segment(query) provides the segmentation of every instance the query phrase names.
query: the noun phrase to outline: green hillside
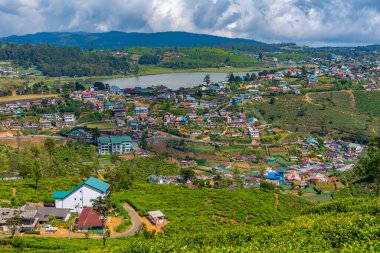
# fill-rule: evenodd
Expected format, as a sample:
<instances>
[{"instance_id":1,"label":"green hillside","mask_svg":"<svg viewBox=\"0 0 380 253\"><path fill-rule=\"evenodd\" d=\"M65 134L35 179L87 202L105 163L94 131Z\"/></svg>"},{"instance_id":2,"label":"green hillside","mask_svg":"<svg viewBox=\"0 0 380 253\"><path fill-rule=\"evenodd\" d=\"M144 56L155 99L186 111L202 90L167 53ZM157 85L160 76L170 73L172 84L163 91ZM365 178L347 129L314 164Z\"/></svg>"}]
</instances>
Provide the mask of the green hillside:
<instances>
[{"instance_id":1,"label":"green hillside","mask_svg":"<svg viewBox=\"0 0 380 253\"><path fill-rule=\"evenodd\" d=\"M177 186L167 185L142 185L138 184L125 192L115 193L113 197L122 201L129 201L141 215L147 215L147 211L158 210L163 211L169 220L169 224L163 228L167 234L177 234L183 232L204 232L230 228L243 227L247 225L268 224L274 224L299 214L300 210L308 204L297 197L290 195L280 194L253 189L241 189L237 190L221 189L210 190L208 189L189 189ZM279 198L276 202L276 194Z\"/></svg>"},{"instance_id":2,"label":"green hillside","mask_svg":"<svg viewBox=\"0 0 380 253\"><path fill-rule=\"evenodd\" d=\"M266 120L274 124L293 131L309 132L311 130L321 131L322 127L325 127L327 131L339 131L350 134L367 136L380 133L380 92L353 91L353 92L341 91L343 92L330 92L308 93L309 101L304 97L287 95L287 96L276 97L275 103L271 104L265 101L257 105L257 107Z\"/></svg>"},{"instance_id":3,"label":"green hillside","mask_svg":"<svg viewBox=\"0 0 380 253\"><path fill-rule=\"evenodd\" d=\"M275 225L249 226L242 228L217 228L208 232L183 232L179 234L157 236L152 240L141 234L135 237L128 237L120 239L108 239L108 246L104 249L101 245L101 240L87 239L89 240L44 238L20 237L13 239L0 239L3 252L70 252L74 251L81 252L380 252L380 220L379 216L380 206L380 199L354 199L350 198L326 204L320 204L307 209L299 216Z\"/></svg>"}]
</instances>

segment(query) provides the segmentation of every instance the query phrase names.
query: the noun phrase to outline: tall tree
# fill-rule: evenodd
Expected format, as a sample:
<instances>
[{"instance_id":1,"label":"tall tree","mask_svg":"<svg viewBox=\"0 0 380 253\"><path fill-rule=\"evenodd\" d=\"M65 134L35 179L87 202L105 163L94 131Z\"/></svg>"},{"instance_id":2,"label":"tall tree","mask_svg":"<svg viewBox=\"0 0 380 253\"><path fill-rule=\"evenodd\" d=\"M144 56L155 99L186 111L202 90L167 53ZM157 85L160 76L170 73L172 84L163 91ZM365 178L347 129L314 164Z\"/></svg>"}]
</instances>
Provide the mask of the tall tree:
<instances>
[{"instance_id":1,"label":"tall tree","mask_svg":"<svg viewBox=\"0 0 380 253\"><path fill-rule=\"evenodd\" d=\"M110 215L111 203L109 195L108 195L104 197L100 196L95 199L92 200L92 204L93 208L94 211L99 214L102 224L103 244L103 246L105 246L107 237L106 224L107 219L109 216Z\"/></svg>"},{"instance_id":2,"label":"tall tree","mask_svg":"<svg viewBox=\"0 0 380 253\"><path fill-rule=\"evenodd\" d=\"M193 169L189 168L184 168L182 169L181 169L180 173L184 178L185 181L189 180L195 176L195 171L194 173Z\"/></svg>"},{"instance_id":3,"label":"tall tree","mask_svg":"<svg viewBox=\"0 0 380 253\"><path fill-rule=\"evenodd\" d=\"M35 184L35 187L37 191L39 187L39 182L43 175L43 172L42 167L39 161L37 160L35 160L32 164L30 170L30 175L33 180L34 180Z\"/></svg>"},{"instance_id":4,"label":"tall tree","mask_svg":"<svg viewBox=\"0 0 380 253\"><path fill-rule=\"evenodd\" d=\"M235 78L233 73L231 73L227 76L228 82L235 82Z\"/></svg>"},{"instance_id":5,"label":"tall tree","mask_svg":"<svg viewBox=\"0 0 380 253\"><path fill-rule=\"evenodd\" d=\"M48 139L45 139L44 143L44 147L49 154L49 155L50 163L52 159L52 155L53 155L55 151L56 145L55 141L51 138L46 138Z\"/></svg>"},{"instance_id":6,"label":"tall tree","mask_svg":"<svg viewBox=\"0 0 380 253\"><path fill-rule=\"evenodd\" d=\"M379 197L380 189L380 137L374 137L368 147L367 154L367 155L359 160L359 173L373 179L374 182L376 186L376 191L377 197Z\"/></svg>"},{"instance_id":7,"label":"tall tree","mask_svg":"<svg viewBox=\"0 0 380 253\"><path fill-rule=\"evenodd\" d=\"M209 73L208 75L207 73L204 79L204 82L208 85L209 85L211 81Z\"/></svg>"}]
</instances>

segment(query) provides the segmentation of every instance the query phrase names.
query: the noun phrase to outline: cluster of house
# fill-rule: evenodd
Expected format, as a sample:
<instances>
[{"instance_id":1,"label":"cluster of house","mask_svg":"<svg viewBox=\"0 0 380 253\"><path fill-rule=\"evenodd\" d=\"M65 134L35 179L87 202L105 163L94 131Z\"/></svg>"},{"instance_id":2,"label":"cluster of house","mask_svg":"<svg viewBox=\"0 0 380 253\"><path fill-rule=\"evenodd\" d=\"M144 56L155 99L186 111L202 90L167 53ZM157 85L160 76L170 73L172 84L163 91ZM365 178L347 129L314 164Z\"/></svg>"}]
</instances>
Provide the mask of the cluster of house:
<instances>
[{"instance_id":1,"label":"cluster of house","mask_svg":"<svg viewBox=\"0 0 380 253\"><path fill-rule=\"evenodd\" d=\"M41 118L37 121L25 121L21 122L15 119L9 120L0 121L0 127L3 129L16 131L21 130L28 130L47 129L71 127L75 124L75 114L65 114L61 115L56 113L57 114L45 114L41 115Z\"/></svg>"},{"instance_id":2,"label":"cluster of house","mask_svg":"<svg viewBox=\"0 0 380 253\"><path fill-rule=\"evenodd\" d=\"M288 159L295 164L279 170L273 170L271 166L267 168L267 179L271 182L280 185L290 184L299 186L303 188L310 184L315 184L319 182L326 183L330 180L329 173L336 171L344 171L353 170L355 162L358 158L365 148L365 146L359 144L346 142L340 140L336 141L332 140L325 140L323 144L325 148L330 151L312 157L306 157L310 154L313 147L319 145L318 141L313 138L309 138L303 143L304 149L299 150L299 156L292 156ZM270 162L272 163L276 162L276 158L272 158Z\"/></svg>"},{"instance_id":3,"label":"cluster of house","mask_svg":"<svg viewBox=\"0 0 380 253\"><path fill-rule=\"evenodd\" d=\"M29 120L24 120L20 121L18 118L25 115L25 113L33 108L45 108L57 105L59 101L55 98L47 98L42 100L40 99L33 99L8 103L4 103L0 105L0 114L4 114L8 116L16 116L14 117L8 117L4 120L0 121L0 128L8 130L26 130L47 129L69 127L75 125L76 119L74 114L70 113L64 113L60 114L56 113L46 113L38 115L39 119Z\"/></svg>"},{"instance_id":4,"label":"cluster of house","mask_svg":"<svg viewBox=\"0 0 380 253\"><path fill-rule=\"evenodd\" d=\"M91 177L69 191L56 191L52 193L55 200L54 207L50 206L49 207L23 206L19 208L0 208L0 232L8 232L12 229L13 221L17 218L17 231L22 232L36 230L45 227L54 220L59 219L67 222L72 214L80 214L72 228L76 231L98 233L102 233L102 217L93 208L93 201L99 197L105 197L109 194L110 184L96 178ZM164 215L160 210L149 212L148 218L155 226L162 226L166 224L166 219Z\"/></svg>"}]
</instances>

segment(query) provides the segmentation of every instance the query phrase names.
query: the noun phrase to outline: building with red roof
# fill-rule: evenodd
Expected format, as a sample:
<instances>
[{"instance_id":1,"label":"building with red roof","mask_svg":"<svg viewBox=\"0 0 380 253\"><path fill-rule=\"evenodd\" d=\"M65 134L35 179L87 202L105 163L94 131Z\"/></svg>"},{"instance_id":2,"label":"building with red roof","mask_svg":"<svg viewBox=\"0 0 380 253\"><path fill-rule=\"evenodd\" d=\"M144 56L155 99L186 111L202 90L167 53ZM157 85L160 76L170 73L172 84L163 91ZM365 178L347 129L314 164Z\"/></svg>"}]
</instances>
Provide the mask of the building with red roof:
<instances>
[{"instance_id":1,"label":"building with red roof","mask_svg":"<svg viewBox=\"0 0 380 253\"><path fill-rule=\"evenodd\" d=\"M75 228L77 230L85 232L90 232L101 233L102 231L102 221L99 214L94 211L92 207L84 207L76 223Z\"/></svg>"},{"instance_id":2,"label":"building with red roof","mask_svg":"<svg viewBox=\"0 0 380 253\"><path fill-rule=\"evenodd\" d=\"M225 162L221 164L217 167L220 169L229 169L231 167L232 163L230 162Z\"/></svg>"}]
</instances>

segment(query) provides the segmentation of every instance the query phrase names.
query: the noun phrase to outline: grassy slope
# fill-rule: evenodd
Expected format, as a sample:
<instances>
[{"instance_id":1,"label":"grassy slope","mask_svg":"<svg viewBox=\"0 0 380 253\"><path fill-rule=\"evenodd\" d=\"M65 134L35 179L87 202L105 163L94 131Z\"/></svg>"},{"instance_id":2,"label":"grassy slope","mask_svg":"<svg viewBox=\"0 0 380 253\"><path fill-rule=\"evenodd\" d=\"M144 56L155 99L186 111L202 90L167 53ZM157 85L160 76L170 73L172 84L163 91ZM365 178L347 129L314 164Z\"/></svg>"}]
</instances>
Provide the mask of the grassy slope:
<instances>
[{"instance_id":1,"label":"grassy slope","mask_svg":"<svg viewBox=\"0 0 380 253\"><path fill-rule=\"evenodd\" d=\"M278 97L273 105L266 102L260 103L257 107L264 111L264 117L268 120L274 117L274 123L291 130L310 131L310 129L320 130L321 122L325 119L326 125L329 130L340 130L345 132L354 133L361 131L365 131L370 128L373 133L380 133L380 117L370 117L367 113L372 112L374 115L380 106L380 100L367 100L366 96L364 92L355 92L356 101L351 102L350 94L341 92L333 92L329 93L318 93L310 94L314 104L308 103L301 97L286 96ZM299 111L303 109L306 114L303 116L298 116Z\"/></svg>"},{"instance_id":2,"label":"grassy slope","mask_svg":"<svg viewBox=\"0 0 380 253\"><path fill-rule=\"evenodd\" d=\"M272 192L268 192L252 189L242 189L238 190L218 189L213 190L201 189L189 189L178 186L138 184L127 191L122 193L115 193L114 197L122 200L126 200L130 203L138 210L141 215L146 215L148 211L159 210L163 211L169 220L169 224L164 229L169 234L184 232L214 231L219 229L234 228L247 225L279 222L280 220L292 217L298 214L301 207L307 204L294 196L279 194L279 202L278 209L275 208L275 194Z\"/></svg>"},{"instance_id":3,"label":"grassy slope","mask_svg":"<svg viewBox=\"0 0 380 253\"><path fill-rule=\"evenodd\" d=\"M101 240L93 240L43 238L26 237L13 239L0 239L0 244L4 252L10 252L14 250L30 252L70 252L74 251L81 252L214 252L349 252L380 252L380 219L378 215L380 211L380 199L346 199L331 203L317 205L308 210L304 210L304 214L277 225L252 226L244 228L230 229L228 227L207 232L185 233L160 236L153 239L147 239L143 236L107 240L107 249L101 248Z\"/></svg>"}]
</instances>

